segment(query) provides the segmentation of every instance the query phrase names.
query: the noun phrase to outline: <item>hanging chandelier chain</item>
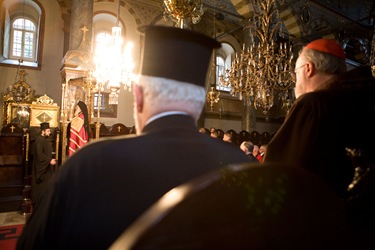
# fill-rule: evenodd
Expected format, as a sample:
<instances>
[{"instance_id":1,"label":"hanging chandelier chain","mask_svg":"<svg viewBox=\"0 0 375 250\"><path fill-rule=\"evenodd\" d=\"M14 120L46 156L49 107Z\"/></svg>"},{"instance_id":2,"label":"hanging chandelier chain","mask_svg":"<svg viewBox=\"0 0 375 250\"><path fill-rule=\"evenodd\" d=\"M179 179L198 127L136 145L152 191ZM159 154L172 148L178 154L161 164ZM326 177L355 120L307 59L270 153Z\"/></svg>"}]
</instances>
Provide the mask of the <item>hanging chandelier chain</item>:
<instances>
[{"instance_id":1,"label":"hanging chandelier chain","mask_svg":"<svg viewBox=\"0 0 375 250\"><path fill-rule=\"evenodd\" d=\"M104 42L98 43L96 44L95 57L94 59L96 68L93 75L97 81L94 90L104 90L105 84L110 91L109 98L109 104L118 104L118 98L121 87L122 84L125 90L131 90L131 82L133 78L133 73L134 65L132 57L132 48L133 44L130 42L123 48L122 28L120 24L120 12L121 0L118 0L117 5L117 14L116 25L112 29L112 37L110 41L104 40Z\"/></svg>"},{"instance_id":2,"label":"hanging chandelier chain","mask_svg":"<svg viewBox=\"0 0 375 250\"><path fill-rule=\"evenodd\" d=\"M117 13L117 18L116 25L119 26L120 22L119 23L120 13L120 1L122 0L118 0Z\"/></svg>"},{"instance_id":3,"label":"hanging chandelier chain","mask_svg":"<svg viewBox=\"0 0 375 250\"><path fill-rule=\"evenodd\" d=\"M216 49L215 49L212 56L212 61L210 73L210 80L212 81L209 85L209 90L206 95L206 99L210 106L210 110L213 111L213 106L214 104L219 102L220 98L220 93L216 88L216 69L217 65L216 58ZM216 15L216 11L214 8L213 21L213 36L216 40L216 18L215 13ZM216 4L216 0L214 2L214 7Z\"/></svg>"}]
</instances>

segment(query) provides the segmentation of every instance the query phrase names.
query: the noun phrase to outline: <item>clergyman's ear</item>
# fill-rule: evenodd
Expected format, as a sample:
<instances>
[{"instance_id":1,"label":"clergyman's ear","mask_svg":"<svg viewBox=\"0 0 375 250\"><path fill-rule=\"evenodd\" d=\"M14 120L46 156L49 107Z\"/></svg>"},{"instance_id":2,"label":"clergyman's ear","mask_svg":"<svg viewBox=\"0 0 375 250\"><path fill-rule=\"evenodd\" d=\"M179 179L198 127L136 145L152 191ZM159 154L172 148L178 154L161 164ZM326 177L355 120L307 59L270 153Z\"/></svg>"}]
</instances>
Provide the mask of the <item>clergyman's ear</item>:
<instances>
[{"instance_id":1,"label":"clergyman's ear","mask_svg":"<svg viewBox=\"0 0 375 250\"><path fill-rule=\"evenodd\" d=\"M316 71L314 64L310 62L307 62L306 65L306 72L309 77Z\"/></svg>"},{"instance_id":2,"label":"clergyman's ear","mask_svg":"<svg viewBox=\"0 0 375 250\"><path fill-rule=\"evenodd\" d=\"M137 112L142 113L143 109L144 102L143 91L142 87L136 84L134 84L134 95L136 108Z\"/></svg>"}]
</instances>

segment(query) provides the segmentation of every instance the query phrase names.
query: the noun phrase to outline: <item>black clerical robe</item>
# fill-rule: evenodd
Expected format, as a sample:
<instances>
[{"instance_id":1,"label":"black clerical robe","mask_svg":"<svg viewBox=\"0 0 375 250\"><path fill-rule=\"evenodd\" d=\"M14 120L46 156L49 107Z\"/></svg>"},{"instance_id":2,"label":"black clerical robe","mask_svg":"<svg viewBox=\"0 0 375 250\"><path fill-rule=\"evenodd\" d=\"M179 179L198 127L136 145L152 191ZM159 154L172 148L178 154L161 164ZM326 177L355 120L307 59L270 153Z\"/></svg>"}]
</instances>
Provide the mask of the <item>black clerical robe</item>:
<instances>
[{"instance_id":1,"label":"black clerical robe","mask_svg":"<svg viewBox=\"0 0 375 250\"><path fill-rule=\"evenodd\" d=\"M351 148L366 148L367 152L374 152L374 97L375 81L368 66L350 71L339 77L325 83L315 91L301 95L292 106L283 124L267 146L264 162L276 162L306 168L321 177L343 198L348 194L347 189L353 178L354 166L351 159L348 155L346 149Z\"/></svg>"},{"instance_id":2,"label":"black clerical robe","mask_svg":"<svg viewBox=\"0 0 375 250\"><path fill-rule=\"evenodd\" d=\"M43 201L39 210L31 216L18 242L18 249L107 249L116 239L131 223L164 194L173 188L193 178L231 163L249 162L247 156L237 147L219 140L211 138L205 134L199 133L194 121L191 117L184 115L169 115L153 121L145 127L142 135L130 137L118 137L88 144L67 160L61 168L56 182L47 197Z\"/></svg>"},{"instance_id":3,"label":"black clerical robe","mask_svg":"<svg viewBox=\"0 0 375 250\"><path fill-rule=\"evenodd\" d=\"M33 144L32 177L32 200L34 204L34 208L36 209L48 186L50 180L53 174L53 170L51 167L50 162L52 159L52 149L50 144L47 139L43 136L39 135L35 140Z\"/></svg>"}]
</instances>

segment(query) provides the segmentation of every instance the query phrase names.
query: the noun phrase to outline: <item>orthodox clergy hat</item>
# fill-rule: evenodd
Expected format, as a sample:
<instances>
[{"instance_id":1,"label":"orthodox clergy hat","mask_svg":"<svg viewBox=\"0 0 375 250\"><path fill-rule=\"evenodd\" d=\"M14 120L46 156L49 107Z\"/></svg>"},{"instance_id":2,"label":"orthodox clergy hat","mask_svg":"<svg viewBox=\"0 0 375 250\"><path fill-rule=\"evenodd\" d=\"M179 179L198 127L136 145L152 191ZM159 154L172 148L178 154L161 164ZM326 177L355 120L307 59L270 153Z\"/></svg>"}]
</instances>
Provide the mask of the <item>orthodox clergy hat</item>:
<instances>
[{"instance_id":1,"label":"orthodox clergy hat","mask_svg":"<svg viewBox=\"0 0 375 250\"><path fill-rule=\"evenodd\" d=\"M41 123L40 126L41 130L44 130L50 128L49 123L45 122Z\"/></svg>"},{"instance_id":2,"label":"orthodox clergy hat","mask_svg":"<svg viewBox=\"0 0 375 250\"><path fill-rule=\"evenodd\" d=\"M213 49L221 47L220 43L213 39L202 34L189 30L163 26L146 26L139 29L139 31L144 33L145 37L142 57L141 58L141 75L148 76L166 78L190 83L204 87L208 68Z\"/></svg>"},{"instance_id":3,"label":"orthodox clergy hat","mask_svg":"<svg viewBox=\"0 0 375 250\"><path fill-rule=\"evenodd\" d=\"M333 55L340 58L344 59L346 58L345 53L343 49L335 40L331 39L318 39L306 45L305 47L308 48L315 50Z\"/></svg>"}]
</instances>

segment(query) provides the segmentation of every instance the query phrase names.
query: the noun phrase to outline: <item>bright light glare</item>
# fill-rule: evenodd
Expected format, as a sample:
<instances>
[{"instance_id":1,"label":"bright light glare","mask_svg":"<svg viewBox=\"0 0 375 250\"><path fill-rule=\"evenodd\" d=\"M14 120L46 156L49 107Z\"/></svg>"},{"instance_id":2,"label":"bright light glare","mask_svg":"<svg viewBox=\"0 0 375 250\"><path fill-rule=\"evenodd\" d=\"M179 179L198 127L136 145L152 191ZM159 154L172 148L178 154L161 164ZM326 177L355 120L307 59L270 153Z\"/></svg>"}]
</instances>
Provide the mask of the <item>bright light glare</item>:
<instances>
[{"instance_id":1,"label":"bright light glare","mask_svg":"<svg viewBox=\"0 0 375 250\"><path fill-rule=\"evenodd\" d=\"M130 41L125 47L122 46L123 42L121 35L121 27L115 26L112 30L112 36L107 35L97 36L95 53L94 57L94 61L96 68L94 74L94 76L101 85L102 86L107 85L107 88L111 90L110 99L110 104L118 104L118 93L121 87L121 82L124 86L124 89L131 90L131 83L133 76L134 62L133 64L132 51L133 45Z\"/></svg>"}]
</instances>

